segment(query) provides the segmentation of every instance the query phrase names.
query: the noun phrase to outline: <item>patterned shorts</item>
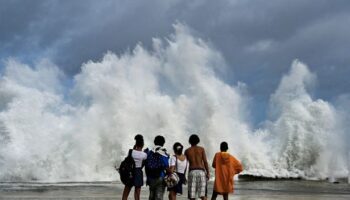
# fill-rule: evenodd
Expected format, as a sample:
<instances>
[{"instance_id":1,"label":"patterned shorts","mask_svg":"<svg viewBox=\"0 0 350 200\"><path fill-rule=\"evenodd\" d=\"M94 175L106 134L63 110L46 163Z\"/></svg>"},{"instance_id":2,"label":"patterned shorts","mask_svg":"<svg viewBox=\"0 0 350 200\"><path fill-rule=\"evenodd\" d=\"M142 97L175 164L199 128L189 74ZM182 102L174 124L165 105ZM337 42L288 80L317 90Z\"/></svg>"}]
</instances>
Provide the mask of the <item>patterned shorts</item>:
<instances>
[{"instance_id":1,"label":"patterned shorts","mask_svg":"<svg viewBox=\"0 0 350 200\"><path fill-rule=\"evenodd\" d=\"M206 196L206 192L207 184L206 175L204 170L192 170L189 172L188 179L188 198L192 199L193 198L198 198Z\"/></svg>"}]
</instances>

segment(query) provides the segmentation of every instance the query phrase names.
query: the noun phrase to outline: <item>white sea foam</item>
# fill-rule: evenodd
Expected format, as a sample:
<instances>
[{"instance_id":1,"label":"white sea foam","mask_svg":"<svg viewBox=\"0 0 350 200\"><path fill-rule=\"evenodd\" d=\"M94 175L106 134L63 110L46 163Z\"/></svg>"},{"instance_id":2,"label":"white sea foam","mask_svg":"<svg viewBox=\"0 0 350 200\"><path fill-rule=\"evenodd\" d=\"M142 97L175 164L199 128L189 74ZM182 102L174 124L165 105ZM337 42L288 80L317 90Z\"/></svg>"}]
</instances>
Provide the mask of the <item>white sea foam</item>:
<instances>
[{"instance_id":1,"label":"white sea foam","mask_svg":"<svg viewBox=\"0 0 350 200\"><path fill-rule=\"evenodd\" d=\"M337 159L336 152L340 151L336 149L340 145L338 136L339 132L337 128L337 114L335 109L331 104L320 99L313 100L306 89L315 82L315 75L308 70L307 66L298 61L294 61L291 68L290 72L282 78L281 82L275 93L271 97L270 105L271 115L271 120L266 127L270 133L273 149L272 156L275 172L277 172L276 176L288 176L315 177L325 178L328 171L336 170L339 166L335 167L333 164L337 165L339 161L333 159Z\"/></svg>"},{"instance_id":2,"label":"white sea foam","mask_svg":"<svg viewBox=\"0 0 350 200\"><path fill-rule=\"evenodd\" d=\"M306 65L298 61L293 62L290 72L284 76L276 91L271 97L271 114L264 126L254 129L246 118L249 109L244 91L247 86L227 84L216 74L216 70L224 70L226 64L220 53L200 39L193 37L187 27L180 24L175 24L175 33L166 39L153 39L153 50L147 50L139 44L133 51L119 55L109 52L98 62L89 61L82 65L81 72L75 76L72 89L66 87L64 74L54 65L45 60L31 67L15 60L9 60L0 81L0 180L33 181L107 181L119 178L112 166L125 155L125 151L133 145L133 138L136 133L144 134L146 146L152 144L154 136L161 134L167 139L166 145L170 150L174 141L179 141L186 145L189 134L198 133L210 159L217 150L221 141L228 141L231 150L243 163L247 174L275 177L308 177L325 178L331 171L337 173L347 173L345 146L341 142L344 138L344 125L339 124L338 108L321 99L313 99L309 94L307 88L312 86L317 77L309 71Z\"/></svg>"}]
</instances>

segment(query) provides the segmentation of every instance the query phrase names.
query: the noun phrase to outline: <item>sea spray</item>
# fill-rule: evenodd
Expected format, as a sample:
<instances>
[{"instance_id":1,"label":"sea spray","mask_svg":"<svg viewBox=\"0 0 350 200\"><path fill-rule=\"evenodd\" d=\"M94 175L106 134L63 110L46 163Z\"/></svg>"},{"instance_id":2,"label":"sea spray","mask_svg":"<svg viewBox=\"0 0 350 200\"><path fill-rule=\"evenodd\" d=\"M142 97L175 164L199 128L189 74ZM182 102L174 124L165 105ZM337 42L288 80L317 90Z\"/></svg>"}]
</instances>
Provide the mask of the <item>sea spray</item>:
<instances>
[{"instance_id":1,"label":"sea spray","mask_svg":"<svg viewBox=\"0 0 350 200\"><path fill-rule=\"evenodd\" d=\"M225 70L226 63L219 52L202 40L194 37L186 26L176 23L174 34L165 39L153 39L153 49L147 50L140 45L130 52L119 55L109 52L96 62L88 61L82 65L81 72L74 77L72 88L65 88L65 77L58 67L47 61L29 66L14 60L8 60L0 80L0 181L89 181L114 180L118 178L113 166L125 156L127 151L134 143L133 138L135 134L143 134L146 146L152 146L153 138L159 134L165 136L168 150L176 140L188 146L188 136L194 133L198 134L210 160L219 149L220 142L227 141L229 145L229 151L242 161L246 174L273 177L312 177L323 178L327 176L329 159L327 152L329 136L338 135L336 120L337 112L330 103L320 99L313 99L306 88L314 83L316 76L310 72L306 65L298 61L293 62L290 72L284 76L277 90L271 97L271 114L262 127L252 128L246 117L249 110L244 90L249 90L249 86L241 86L245 84L230 85L224 82L216 72Z\"/></svg>"},{"instance_id":2,"label":"sea spray","mask_svg":"<svg viewBox=\"0 0 350 200\"><path fill-rule=\"evenodd\" d=\"M348 184L350 184L350 152L348 152L348 157L346 158L348 158L347 162L348 166Z\"/></svg>"},{"instance_id":3,"label":"sea spray","mask_svg":"<svg viewBox=\"0 0 350 200\"><path fill-rule=\"evenodd\" d=\"M277 177L314 177L325 178L328 171L324 164L328 165L329 157L325 157L329 146L329 139L337 134L335 127L336 125L336 113L331 104L320 99L315 100L309 95L308 90L314 84L316 76L310 72L306 65L297 60L292 63L290 72L283 77L280 84L275 93L271 96L270 105L270 120L266 125L265 130L269 132L271 140L268 142L274 147L271 153L271 160Z\"/></svg>"},{"instance_id":4,"label":"sea spray","mask_svg":"<svg viewBox=\"0 0 350 200\"><path fill-rule=\"evenodd\" d=\"M224 67L225 63L220 54L201 40L193 37L185 26L177 23L174 34L164 41L155 38L153 51L148 51L139 45L131 52L119 55L109 52L98 62L89 61L83 64L81 72L74 79L73 88L63 91L56 87L64 85L57 67L51 64L29 66L15 61L9 61L1 78L1 96L5 96L0 115L0 120L3 124L1 153L0 181L87 181L114 180L118 178L113 168L115 162L125 155L125 151L133 145L133 138L136 133L144 134L146 146L152 146L154 136L161 134L167 139L166 145L169 149L176 140L188 145L188 135L195 133L199 134L202 140L202 145L206 147L209 159L213 156L222 140L229 141L232 151L240 155L248 151L254 154L248 147L250 128L244 120L246 105L238 87L231 86L222 81L215 73L215 69Z\"/></svg>"},{"instance_id":5,"label":"sea spray","mask_svg":"<svg viewBox=\"0 0 350 200\"><path fill-rule=\"evenodd\" d=\"M329 138L329 142L331 145L328 151L333 153L333 156L337 156L337 162L333 164L336 177L343 178L347 176L345 174L350 174L350 148L349 144L350 136L349 132L350 126L349 127L350 114L349 110L350 102L350 94L342 94L335 99L334 103L336 111L336 134L334 134Z\"/></svg>"}]
</instances>

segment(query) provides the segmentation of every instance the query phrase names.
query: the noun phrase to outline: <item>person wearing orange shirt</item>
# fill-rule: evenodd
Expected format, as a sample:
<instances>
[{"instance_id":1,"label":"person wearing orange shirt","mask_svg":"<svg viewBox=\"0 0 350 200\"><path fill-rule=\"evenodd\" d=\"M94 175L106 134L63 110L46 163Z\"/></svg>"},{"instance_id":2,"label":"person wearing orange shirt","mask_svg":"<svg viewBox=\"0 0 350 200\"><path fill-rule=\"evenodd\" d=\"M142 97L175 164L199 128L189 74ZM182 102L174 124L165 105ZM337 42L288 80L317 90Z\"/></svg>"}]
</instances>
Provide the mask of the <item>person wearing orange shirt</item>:
<instances>
[{"instance_id":1,"label":"person wearing orange shirt","mask_svg":"<svg viewBox=\"0 0 350 200\"><path fill-rule=\"evenodd\" d=\"M228 148L228 146L227 142L223 142L220 144L220 148L221 152L216 153L213 160L212 167L215 168L215 176L214 187L212 196L211 200L215 200L219 194L223 196L224 200L228 200L228 195L229 193L233 193L233 189L234 181L233 179L234 175L239 174L243 169L241 164L235 157L231 155L227 152Z\"/></svg>"}]
</instances>

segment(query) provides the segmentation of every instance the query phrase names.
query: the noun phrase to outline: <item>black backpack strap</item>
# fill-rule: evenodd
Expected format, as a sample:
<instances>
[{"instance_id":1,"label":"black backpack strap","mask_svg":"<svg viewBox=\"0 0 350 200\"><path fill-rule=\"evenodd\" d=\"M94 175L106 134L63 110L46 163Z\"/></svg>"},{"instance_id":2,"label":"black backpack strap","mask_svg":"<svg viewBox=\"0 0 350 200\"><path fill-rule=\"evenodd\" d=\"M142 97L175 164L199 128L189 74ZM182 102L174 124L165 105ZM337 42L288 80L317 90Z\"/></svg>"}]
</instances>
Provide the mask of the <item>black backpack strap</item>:
<instances>
[{"instance_id":1,"label":"black backpack strap","mask_svg":"<svg viewBox=\"0 0 350 200\"><path fill-rule=\"evenodd\" d=\"M176 155L174 155L176 159L175 162L175 172L177 172L177 165L178 159Z\"/></svg>"},{"instance_id":2,"label":"black backpack strap","mask_svg":"<svg viewBox=\"0 0 350 200\"><path fill-rule=\"evenodd\" d=\"M128 156L128 157L132 157L132 153L133 149L129 149Z\"/></svg>"}]
</instances>

